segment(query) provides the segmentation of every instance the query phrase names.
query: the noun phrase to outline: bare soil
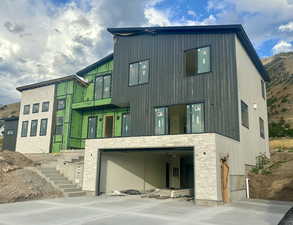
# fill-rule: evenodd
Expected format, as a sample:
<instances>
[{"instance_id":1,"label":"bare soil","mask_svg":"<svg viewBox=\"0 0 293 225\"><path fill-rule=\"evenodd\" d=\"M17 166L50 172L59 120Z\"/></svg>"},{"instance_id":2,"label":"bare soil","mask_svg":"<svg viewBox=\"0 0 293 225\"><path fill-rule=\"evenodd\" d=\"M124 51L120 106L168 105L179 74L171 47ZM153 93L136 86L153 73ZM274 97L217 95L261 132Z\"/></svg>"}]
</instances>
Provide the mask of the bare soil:
<instances>
[{"instance_id":1,"label":"bare soil","mask_svg":"<svg viewBox=\"0 0 293 225\"><path fill-rule=\"evenodd\" d=\"M44 179L34 172L25 167L34 167L38 165L20 153L8 151L0 151L0 203L12 202L29 200L50 198L59 197L63 194L57 190L49 183Z\"/></svg>"}]
</instances>

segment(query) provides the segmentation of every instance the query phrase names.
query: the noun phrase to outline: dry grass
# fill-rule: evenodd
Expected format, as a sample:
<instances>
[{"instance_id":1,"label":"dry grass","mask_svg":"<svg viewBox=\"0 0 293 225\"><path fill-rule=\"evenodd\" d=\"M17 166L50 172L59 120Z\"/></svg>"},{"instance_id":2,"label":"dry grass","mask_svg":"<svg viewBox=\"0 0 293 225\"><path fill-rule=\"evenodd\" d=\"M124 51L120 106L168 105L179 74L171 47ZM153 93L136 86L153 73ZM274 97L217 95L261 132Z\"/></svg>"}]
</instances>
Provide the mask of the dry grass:
<instances>
[{"instance_id":1,"label":"dry grass","mask_svg":"<svg viewBox=\"0 0 293 225\"><path fill-rule=\"evenodd\" d=\"M280 139L276 139L270 140L270 148L273 149L293 149L293 138L282 138Z\"/></svg>"}]
</instances>

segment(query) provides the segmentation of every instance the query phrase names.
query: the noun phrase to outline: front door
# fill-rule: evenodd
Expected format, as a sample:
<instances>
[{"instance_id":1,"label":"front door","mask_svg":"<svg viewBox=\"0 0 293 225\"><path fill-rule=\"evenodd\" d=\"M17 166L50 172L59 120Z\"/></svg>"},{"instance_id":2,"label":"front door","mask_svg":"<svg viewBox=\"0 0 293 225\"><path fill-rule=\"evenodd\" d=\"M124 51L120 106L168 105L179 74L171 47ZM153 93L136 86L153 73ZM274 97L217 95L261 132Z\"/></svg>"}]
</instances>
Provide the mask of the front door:
<instances>
[{"instance_id":1,"label":"front door","mask_svg":"<svg viewBox=\"0 0 293 225\"><path fill-rule=\"evenodd\" d=\"M104 119L104 137L113 137L114 127L114 116L112 115L106 115Z\"/></svg>"}]
</instances>

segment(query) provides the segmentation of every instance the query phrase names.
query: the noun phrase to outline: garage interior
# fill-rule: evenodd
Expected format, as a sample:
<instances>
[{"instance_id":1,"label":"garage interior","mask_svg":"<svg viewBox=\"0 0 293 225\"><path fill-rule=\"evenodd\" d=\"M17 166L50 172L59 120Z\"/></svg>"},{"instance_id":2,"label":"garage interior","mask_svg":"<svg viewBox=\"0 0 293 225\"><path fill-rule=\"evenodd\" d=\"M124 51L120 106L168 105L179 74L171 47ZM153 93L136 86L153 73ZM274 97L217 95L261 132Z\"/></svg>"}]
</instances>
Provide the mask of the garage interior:
<instances>
[{"instance_id":1,"label":"garage interior","mask_svg":"<svg viewBox=\"0 0 293 225\"><path fill-rule=\"evenodd\" d=\"M192 195L193 197L194 189L194 159L193 148L183 147L185 148L163 148L157 149L153 148L149 149L108 149L100 150L99 173L97 180L97 194L110 193L115 191L132 190L137 190L142 193L148 193L157 189L174 195L174 190L177 193Z\"/></svg>"}]
</instances>

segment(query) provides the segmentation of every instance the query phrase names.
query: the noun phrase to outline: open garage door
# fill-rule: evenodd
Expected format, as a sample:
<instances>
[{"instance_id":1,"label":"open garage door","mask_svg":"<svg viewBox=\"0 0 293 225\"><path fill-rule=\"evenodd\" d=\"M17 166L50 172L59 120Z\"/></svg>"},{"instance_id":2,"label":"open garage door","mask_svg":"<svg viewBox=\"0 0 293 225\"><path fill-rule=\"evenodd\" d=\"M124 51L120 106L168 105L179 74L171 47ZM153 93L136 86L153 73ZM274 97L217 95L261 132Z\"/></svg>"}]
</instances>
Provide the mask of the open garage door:
<instances>
[{"instance_id":1,"label":"open garage door","mask_svg":"<svg viewBox=\"0 0 293 225\"><path fill-rule=\"evenodd\" d=\"M105 149L100 152L99 170L99 174L97 182L97 194L104 193L110 193L116 190L121 191L131 189L137 190L144 193L156 189L194 189L194 161L193 148L163 148L157 149L151 148L153 149Z\"/></svg>"}]
</instances>

